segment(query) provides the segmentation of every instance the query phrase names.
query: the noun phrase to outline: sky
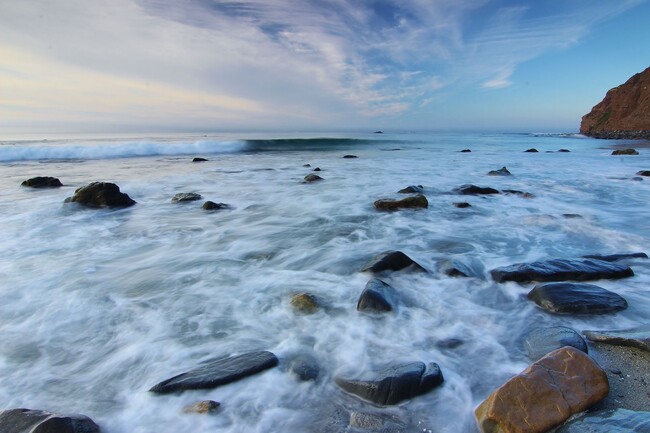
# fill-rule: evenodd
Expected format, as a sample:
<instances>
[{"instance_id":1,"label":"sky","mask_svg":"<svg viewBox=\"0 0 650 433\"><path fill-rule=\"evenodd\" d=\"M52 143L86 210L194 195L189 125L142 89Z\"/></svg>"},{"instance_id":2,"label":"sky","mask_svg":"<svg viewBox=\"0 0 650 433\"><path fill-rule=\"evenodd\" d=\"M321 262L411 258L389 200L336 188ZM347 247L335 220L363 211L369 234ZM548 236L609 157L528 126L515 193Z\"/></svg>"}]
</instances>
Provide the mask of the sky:
<instances>
[{"instance_id":1,"label":"sky","mask_svg":"<svg viewBox=\"0 0 650 433\"><path fill-rule=\"evenodd\" d=\"M578 130L580 119L613 88L650 65L650 0L227 0L0 0L0 138L11 134L38 133L201 132L228 130L343 130L347 129L572 132Z\"/></svg>"}]
</instances>

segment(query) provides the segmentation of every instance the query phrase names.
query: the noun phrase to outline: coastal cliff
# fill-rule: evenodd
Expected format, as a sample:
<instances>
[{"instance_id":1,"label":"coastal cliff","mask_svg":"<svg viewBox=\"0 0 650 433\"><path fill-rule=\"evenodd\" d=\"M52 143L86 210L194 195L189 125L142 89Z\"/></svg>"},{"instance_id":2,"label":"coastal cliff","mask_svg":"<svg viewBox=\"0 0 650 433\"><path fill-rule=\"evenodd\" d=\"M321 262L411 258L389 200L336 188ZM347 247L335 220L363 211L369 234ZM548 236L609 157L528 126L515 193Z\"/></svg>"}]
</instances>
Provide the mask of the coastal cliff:
<instances>
[{"instance_id":1,"label":"coastal cliff","mask_svg":"<svg viewBox=\"0 0 650 433\"><path fill-rule=\"evenodd\" d=\"M616 139L621 138L628 139L637 139L641 138L650 139L650 67L640 73L637 73L623 84L608 91L604 99L594 107L589 113L582 117L580 133L591 137Z\"/></svg>"}]
</instances>

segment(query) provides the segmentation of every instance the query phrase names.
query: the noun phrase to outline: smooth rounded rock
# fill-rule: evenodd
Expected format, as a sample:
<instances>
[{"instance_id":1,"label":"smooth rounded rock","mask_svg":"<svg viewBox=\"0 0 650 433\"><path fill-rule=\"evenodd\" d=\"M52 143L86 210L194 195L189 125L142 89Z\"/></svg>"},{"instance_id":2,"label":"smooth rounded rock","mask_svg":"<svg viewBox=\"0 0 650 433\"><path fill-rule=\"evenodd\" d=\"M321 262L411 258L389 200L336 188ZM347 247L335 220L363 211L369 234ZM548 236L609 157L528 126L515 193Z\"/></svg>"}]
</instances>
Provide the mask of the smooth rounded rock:
<instances>
[{"instance_id":1,"label":"smooth rounded rock","mask_svg":"<svg viewBox=\"0 0 650 433\"><path fill-rule=\"evenodd\" d=\"M0 411L0 432L5 433L99 433L100 429L94 421L85 415L62 415L40 410L22 409L9 409L11 410Z\"/></svg>"},{"instance_id":2,"label":"smooth rounded rock","mask_svg":"<svg viewBox=\"0 0 650 433\"><path fill-rule=\"evenodd\" d=\"M524 340L524 347L529 357L532 361L536 361L554 350L567 346L573 347L583 352L588 353L588 348L586 343L582 336L576 331L570 328L563 326L554 326L550 327L537 328L527 334Z\"/></svg>"},{"instance_id":3,"label":"smooth rounded rock","mask_svg":"<svg viewBox=\"0 0 650 433\"><path fill-rule=\"evenodd\" d=\"M309 174L304 177L304 183L311 183L320 181L324 180L323 178L317 175L313 174Z\"/></svg>"},{"instance_id":4,"label":"smooth rounded rock","mask_svg":"<svg viewBox=\"0 0 650 433\"><path fill-rule=\"evenodd\" d=\"M619 149L615 150L610 154L613 155L639 155L639 152L632 148L627 148L629 149Z\"/></svg>"},{"instance_id":5,"label":"smooth rounded rock","mask_svg":"<svg viewBox=\"0 0 650 433\"><path fill-rule=\"evenodd\" d=\"M369 280L360 296L357 305L357 310L367 312L390 312L395 308L397 303L395 290L393 287L381 280L375 278L373 279Z\"/></svg>"},{"instance_id":6,"label":"smooth rounded rock","mask_svg":"<svg viewBox=\"0 0 650 433\"><path fill-rule=\"evenodd\" d=\"M619 295L593 284L581 283L557 282L541 284L536 286L528 293L528 298L547 311L560 314L602 314L611 313L623 310L628 306L626 300Z\"/></svg>"}]
</instances>

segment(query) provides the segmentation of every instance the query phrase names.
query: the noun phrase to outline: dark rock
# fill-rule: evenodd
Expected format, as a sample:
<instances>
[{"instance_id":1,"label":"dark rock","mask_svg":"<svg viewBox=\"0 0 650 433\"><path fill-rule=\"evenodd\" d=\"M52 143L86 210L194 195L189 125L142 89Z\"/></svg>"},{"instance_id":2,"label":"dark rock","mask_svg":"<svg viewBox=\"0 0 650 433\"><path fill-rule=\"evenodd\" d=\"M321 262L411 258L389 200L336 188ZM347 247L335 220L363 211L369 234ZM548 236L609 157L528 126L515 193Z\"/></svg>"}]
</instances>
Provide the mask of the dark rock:
<instances>
[{"instance_id":1,"label":"dark rock","mask_svg":"<svg viewBox=\"0 0 650 433\"><path fill-rule=\"evenodd\" d=\"M203 204L202 209L211 211L213 210L217 210L230 209L230 205L223 203L216 203L211 201L207 201Z\"/></svg>"},{"instance_id":2,"label":"dark rock","mask_svg":"<svg viewBox=\"0 0 650 433\"><path fill-rule=\"evenodd\" d=\"M343 158L347 159L351 159L358 158L358 156L354 155L344 155Z\"/></svg>"},{"instance_id":3,"label":"dark rock","mask_svg":"<svg viewBox=\"0 0 650 433\"><path fill-rule=\"evenodd\" d=\"M423 191L423 186L421 185L412 185L398 191L398 193L405 194L421 194Z\"/></svg>"},{"instance_id":4,"label":"dark rock","mask_svg":"<svg viewBox=\"0 0 650 433\"><path fill-rule=\"evenodd\" d=\"M182 409L183 413L193 413L200 414L213 413L217 411L220 406L220 403L212 400L204 400L186 406Z\"/></svg>"},{"instance_id":5,"label":"dark rock","mask_svg":"<svg viewBox=\"0 0 650 433\"><path fill-rule=\"evenodd\" d=\"M594 259L609 262L614 262L627 259L642 258L648 258L648 254L641 252L637 253L626 253L607 255L598 255L600 254L592 255L586 255L582 258Z\"/></svg>"},{"instance_id":6,"label":"dark rock","mask_svg":"<svg viewBox=\"0 0 650 433\"><path fill-rule=\"evenodd\" d=\"M584 331L585 337L590 341L615 345L620 346L628 346L633 347L650 352L650 325L646 325L641 327L627 330L605 331Z\"/></svg>"},{"instance_id":7,"label":"dark rock","mask_svg":"<svg viewBox=\"0 0 650 433\"><path fill-rule=\"evenodd\" d=\"M316 172L320 172L321 170L321 168L319 167L317 167L312 171Z\"/></svg>"},{"instance_id":8,"label":"dark rock","mask_svg":"<svg viewBox=\"0 0 650 433\"><path fill-rule=\"evenodd\" d=\"M307 163L308 164L304 164L303 167L311 167L311 164Z\"/></svg>"},{"instance_id":9,"label":"dark rock","mask_svg":"<svg viewBox=\"0 0 650 433\"><path fill-rule=\"evenodd\" d=\"M472 277L481 279L485 279L484 274L485 270L483 264L477 259L473 258L466 261L454 260L446 260L441 262L439 266L439 271L450 277Z\"/></svg>"},{"instance_id":10,"label":"dark rock","mask_svg":"<svg viewBox=\"0 0 650 433\"><path fill-rule=\"evenodd\" d=\"M301 381L315 381L318 379L320 372L320 368L316 359L312 356L304 354L300 354L292 359L289 368L290 372L296 376Z\"/></svg>"},{"instance_id":11,"label":"dark rock","mask_svg":"<svg viewBox=\"0 0 650 433\"><path fill-rule=\"evenodd\" d=\"M470 153L472 152L471 149L464 149L459 152L463 153Z\"/></svg>"},{"instance_id":12,"label":"dark rock","mask_svg":"<svg viewBox=\"0 0 650 433\"><path fill-rule=\"evenodd\" d=\"M93 182L86 186L76 190L73 196L65 199L65 203L74 202L89 207L128 207L137 203L126 194L119 191L121 190L116 184L105 182Z\"/></svg>"},{"instance_id":13,"label":"dark rock","mask_svg":"<svg viewBox=\"0 0 650 433\"><path fill-rule=\"evenodd\" d=\"M52 188L59 187L63 186L59 179L54 177L41 177L39 176L23 181L21 185L26 187L39 188Z\"/></svg>"},{"instance_id":14,"label":"dark rock","mask_svg":"<svg viewBox=\"0 0 650 433\"><path fill-rule=\"evenodd\" d=\"M196 389L210 389L239 380L276 366L279 360L273 353L266 351L257 351L234 356L228 356L206 361L196 369L180 374L155 385L149 391L161 394Z\"/></svg>"},{"instance_id":15,"label":"dark rock","mask_svg":"<svg viewBox=\"0 0 650 433\"><path fill-rule=\"evenodd\" d=\"M379 199L374 202L374 207L378 210L396 210L404 208L428 208L428 201L424 195L418 194L419 195L407 197L399 200L387 199Z\"/></svg>"},{"instance_id":16,"label":"dark rock","mask_svg":"<svg viewBox=\"0 0 650 433\"><path fill-rule=\"evenodd\" d=\"M529 263L516 264L505 267L497 268L491 271L491 275L496 282L512 281L522 283L534 281L544 282L569 280L578 281L584 281L602 279L615 279L629 277L634 275L632 269L627 266L590 259L556 259L552 260Z\"/></svg>"},{"instance_id":17,"label":"dark rock","mask_svg":"<svg viewBox=\"0 0 650 433\"><path fill-rule=\"evenodd\" d=\"M203 197L199 194L195 193L177 193L172 197L171 201L175 203L187 202L200 200Z\"/></svg>"},{"instance_id":18,"label":"dark rock","mask_svg":"<svg viewBox=\"0 0 650 433\"><path fill-rule=\"evenodd\" d=\"M99 433L100 429L94 421L86 416L82 415L61 415L39 410L23 409L9 409L11 410L0 411L0 432L5 433Z\"/></svg>"},{"instance_id":19,"label":"dark rock","mask_svg":"<svg viewBox=\"0 0 650 433\"><path fill-rule=\"evenodd\" d=\"M208 159L200 157L196 157L194 158L193 158L192 162L207 162L208 160Z\"/></svg>"},{"instance_id":20,"label":"dark rock","mask_svg":"<svg viewBox=\"0 0 650 433\"><path fill-rule=\"evenodd\" d=\"M304 177L304 182L306 183L310 183L324 180L323 178L317 175L314 174L310 174Z\"/></svg>"},{"instance_id":21,"label":"dark rock","mask_svg":"<svg viewBox=\"0 0 650 433\"><path fill-rule=\"evenodd\" d=\"M562 326L552 326L554 327L537 328L527 334L524 340L524 347L529 357L532 361L536 361L554 350L567 346L573 347L583 352L588 353L588 348L586 343L578 332L570 328Z\"/></svg>"},{"instance_id":22,"label":"dark rock","mask_svg":"<svg viewBox=\"0 0 650 433\"><path fill-rule=\"evenodd\" d=\"M650 412L644 411L633 411L625 409L612 409L588 413L578 418L572 420L566 423L554 432L556 433L650 433Z\"/></svg>"},{"instance_id":23,"label":"dark rock","mask_svg":"<svg viewBox=\"0 0 650 433\"><path fill-rule=\"evenodd\" d=\"M376 377L369 379L347 379L339 377L335 378L335 382L340 388L349 393L376 404L381 405L394 405L404 400L416 397L432 390L443 382L443 377L439 366L435 363L430 363L426 365L422 362L414 362L389 367L378 373Z\"/></svg>"},{"instance_id":24,"label":"dark rock","mask_svg":"<svg viewBox=\"0 0 650 433\"><path fill-rule=\"evenodd\" d=\"M297 311L306 314L310 314L314 313L318 310L319 304L317 298L313 295L309 293L300 293L293 296L290 302L291 306Z\"/></svg>"},{"instance_id":25,"label":"dark rock","mask_svg":"<svg viewBox=\"0 0 650 433\"><path fill-rule=\"evenodd\" d=\"M528 293L528 298L533 301L542 308L550 312L555 313L592 314L600 314L616 312L627 308L627 302L619 295L593 284L581 283L555 282L537 285Z\"/></svg>"},{"instance_id":26,"label":"dark rock","mask_svg":"<svg viewBox=\"0 0 650 433\"><path fill-rule=\"evenodd\" d=\"M380 273L386 271L397 271L408 268L410 270L427 272L425 269L401 251L389 251L373 257L370 262L363 267L361 271L364 272L368 271L374 273Z\"/></svg>"},{"instance_id":27,"label":"dark rock","mask_svg":"<svg viewBox=\"0 0 650 433\"><path fill-rule=\"evenodd\" d=\"M613 151L611 155L639 155L639 152L634 149L630 148L626 149L618 149Z\"/></svg>"},{"instance_id":28,"label":"dark rock","mask_svg":"<svg viewBox=\"0 0 650 433\"><path fill-rule=\"evenodd\" d=\"M583 218L582 215L576 214L566 213L561 215L564 216L562 217L569 219L578 219Z\"/></svg>"},{"instance_id":29,"label":"dark rock","mask_svg":"<svg viewBox=\"0 0 650 433\"><path fill-rule=\"evenodd\" d=\"M471 204L466 202L456 202L452 204L457 208L467 208L471 207Z\"/></svg>"},{"instance_id":30,"label":"dark rock","mask_svg":"<svg viewBox=\"0 0 650 433\"><path fill-rule=\"evenodd\" d=\"M454 349L464 344L464 343L463 339L451 337L453 338L449 338L441 340L437 342L436 343L436 347L443 349Z\"/></svg>"},{"instance_id":31,"label":"dark rock","mask_svg":"<svg viewBox=\"0 0 650 433\"><path fill-rule=\"evenodd\" d=\"M638 172L635 174L642 176L650 176L650 170L643 170Z\"/></svg>"},{"instance_id":32,"label":"dark rock","mask_svg":"<svg viewBox=\"0 0 650 433\"><path fill-rule=\"evenodd\" d=\"M520 197L527 198L534 198L534 195L530 193L512 189L508 189L501 191L505 194L514 195L522 196Z\"/></svg>"},{"instance_id":33,"label":"dark rock","mask_svg":"<svg viewBox=\"0 0 650 433\"><path fill-rule=\"evenodd\" d=\"M453 192L457 194L468 195L482 195L499 194L498 190L488 187L481 187L474 185L469 184L465 184L453 190Z\"/></svg>"},{"instance_id":34,"label":"dark rock","mask_svg":"<svg viewBox=\"0 0 650 433\"><path fill-rule=\"evenodd\" d=\"M531 153L537 153L538 151L538 150L534 148L529 148L531 149L528 149L524 152Z\"/></svg>"},{"instance_id":35,"label":"dark rock","mask_svg":"<svg viewBox=\"0 0 650 433\"><path fill-rule=\"evenodd\" d=\"M505 166L498 170L492 170L488 172L488 175L495 176L511 176L511 174L508 169Z\"/></svg>"},{"instance_id":36,"label":"dark rock","mask_svg":"<svg viewBox=\"0 0 650 433\"><path fill-rule=\"evenodd\" d=\"M390 312L396 307L396 293L394 288L381 280L375 278L368 281L357 303L357 310L367 312Z\"/></svg>"},{"instance_id":37,"label":"dark rock","mask_svg":"<svg viewBox=\"0 0 650 433\"><path fill-rule=\"evenodd\" d=\"M383 134L383 131L379 130L374 132L376 134Z\"/></svg>"},{"instance_id":38,"label":"dark rock","mask_svg":"<svg viewBox=\"0 0 650 433\"><path fill-rule=\"evenodd\" d=\"M568 153L571 151L567 149L559 149L558 152L564 153Z\"/></svg>"}]
</instances>

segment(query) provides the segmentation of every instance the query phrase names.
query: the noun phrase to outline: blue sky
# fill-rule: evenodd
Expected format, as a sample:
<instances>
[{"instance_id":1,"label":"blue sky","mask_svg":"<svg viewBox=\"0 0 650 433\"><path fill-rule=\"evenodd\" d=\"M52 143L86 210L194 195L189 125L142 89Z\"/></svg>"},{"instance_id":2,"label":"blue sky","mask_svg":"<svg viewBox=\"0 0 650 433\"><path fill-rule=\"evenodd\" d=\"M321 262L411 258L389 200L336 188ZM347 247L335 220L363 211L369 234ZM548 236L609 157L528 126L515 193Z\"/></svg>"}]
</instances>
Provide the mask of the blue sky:
<instances>
[{"instance_id":1,"label":"blue sky","mask_svg":"<svg viewBox=\"0 0 650 433\"><path fill-rule=\"evenodd\" d=\"M0 136L19 133L166 132L236 130L300 130L397 129L577 131L580 119L612 87L650 66L650 0L405 0L401 1L365 0L90 0L0 0Z\"/></svg>"}]
</instances>

